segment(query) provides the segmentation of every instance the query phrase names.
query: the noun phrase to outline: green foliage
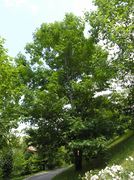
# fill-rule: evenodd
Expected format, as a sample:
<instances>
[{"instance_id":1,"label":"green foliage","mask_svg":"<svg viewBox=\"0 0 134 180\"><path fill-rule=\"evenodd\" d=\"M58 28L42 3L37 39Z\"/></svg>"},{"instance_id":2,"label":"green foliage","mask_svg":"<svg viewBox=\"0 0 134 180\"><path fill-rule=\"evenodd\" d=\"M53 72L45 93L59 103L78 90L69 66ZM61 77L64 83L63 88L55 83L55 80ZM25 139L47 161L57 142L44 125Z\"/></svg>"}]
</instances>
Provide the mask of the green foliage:
<instances>
[{"instance_id":1,"label":"green foliage","mask_svg":"<svg viewBox=\"0 0 134 180\"><path fill-rule=\"evenodd\" d=\"M123 133L125 129L129 128L133 128L133 92L134 86L133 82L134 72L133 49L133 9L134 5L132 0L122 0L124 1L116 0L109 1L107 0L94 0L94 4L97 6L97 10L91 13L85 13L86 19L89 23L91 27L90 30L90 34L93 38L95 42L102 45L104 49L108 49L108 60L114 68L116 74L114 82L118 83L125 89L126 87L126 92L127 96L121 95L122 96L117 95L115 103L117 100L117 96L120 100L120 108L118 105L117 110L119 115L119 120L117 123L117 130L119 134Z\"/></svg>"},{"instance_id":2,"label":"green foliage","mask_svg":"<svg viewBox=\"0 0 134 180\"><path fill-rule=\"evenodd\" d=\"M98 8L96 12L91 13L90 18L89 16L90 24L93 28L91 29L92 33L98 41L103 40L105 40L107 48L111 49L110 48L116 45L118 50L114 55L114 60L116 57L116 65L118 64L117 68L123 72L124 69L128 74L130 71L130 74L133 73L133 57L132 53L133 49L133 33L132 35L133 27L133 1L131 0L124 0L122 1L118 0L114 0L109 2L108 0L95 0L94 2L95 4Z\"/></svg>"},{"instance_id":3,"label":"green foliage","mask_svg":"<svg viewBox=\"0 0 134 180\"><path fill-rule=\"evenodd\" d=\"M18 141L16 146L13 146L13 173L12 173L14 178L15 177L22 175L25 175L40 171L41 170L40 165L41 160L39 160L38 155L35 153L30 152L27 150L28 146L26 145L24 139L26 138L22 139L17 138L17 142Z\"/></svg>"},{"instance_id":4,"label":"green foliage","mask_svg":"<svg viewBox=\"0 0 134 180\"><path fill-rule=\"evenodd\" d=\"M41 170L39 167L36 155L32 155L27 159L25 159L25 160L22 167L21 175L25 175L35 173L33 172L37 172Z\"/></svg>"},{"instance_id":5,"label":"green foliage","mask_svg":"<svg viewBox=\"0 0 134 180\"><path fill-rule=\"evenodd\" d=\"M22 93L21 95L20 85L21 86L19 81L17 69L15 67L12 59L7 55L7 51L4 48L4 40L0 38L0 149L9 144L11 139L10 134L11 129L17 127L17 123L20 116L19 111L20 113L20 106L19 101L21 97Z\"/></svg>"},{"instance_id":6,"label":"green foliage","mask_svg":"<svg viewBox=\"0 0 134 180\"><path fill-rule=\"evenodd\" d=\"M104 48L108 49L109 53L109 60L113 65L117 73L116 75L116 79L118 79L123 80L122 85L125 87L130 88L130 86L133 90L134 65L133 56L133 39L134 41L133 32L133 9L134 5L132 0L113 0L109 2L108 0L94 0L95 5L97 6L97 10L94 12L90 13L86 13L86 17L90 23L91 27L90 31L95 41L102 44ZM130 96L131 98L131 93Z\"/></svg>"},{"instance_id":7,"label":"green foliage","mask_svg":"<svg viewBox=\"0 0 134 180\"><path fill-rule=\"evenodd\" d=\"M13 172L15 176L20 175L22 173L25 161L24 154L24 150L20 149L22 150L18 149L16 149L14 150L14 154L13 161L14 159L13 163L14 161L13 168Z\"/></svg>"},{"instance_id":8,"label":"green foliage","mask_svg":"<svg viewBox=\"0 0 134 180\"><path fill-rule=\"evenodd\" d=\"M12 173L13 167L13 155L12 148L14 144L14 137L12 133L12 129L17 127L20 116L20 100L22 95L21 92L21 84L19 80L17 68L15 67L13 59L11 58L7 55L7 51L4 47L4 41L1 37L0 40L0 148L1 158L0 156L1 163L1 167L3 175L3 178L8 179L9 179Z\"/></svg>"},{"instance_id":9,"label":"green foliage","mask_svg":"<svg viewBox=\"0 0 134 180\"><path fill-rule=\"evenodd\" d=\"M25 154L26 146L22 139L18 137L14 137L14 142L12 147L13 155L13 176L20 176L21 172L22 173L25 161Z\"/></svg>"},{"instance_id":10,"label":"green foliage","mask_svg":"<svg viewBox=\"0 0 134 180\"><path fill-rule=\"evenodd\" d=\"M66 150L64 146L62 146L58 149L57 153L56 153L54 158L56 162L54 163L58 166L56 167L63 167L68 165L69 163L70 165L70 155L68 151Z\"/></svg>"},{"instance_id":11,"label":"green foliage","mask_svg":"<svg viewBox=\"0 0 134 180\"><path fill-rule=\"evenodd\" d=\"M90 32L96 42L101 43L105 49L108 49L109 55L109 61L112 63L116 73L116 82L118 83L119 80L121 80L120 83L122 86L122 88L127 88L128 93L128 97L126 100L127 103L125 104L124 108L127 113L127 115L129 114L131 121L132 122L130 126L133 126L133 97L134 81L133 83L134 75L134 71L133 50L133 42L134 38L133 33L133 9L134 5L132 0L113 0L109 2L108 0L94 0L95 5L97 6L97 10L94 12L90 13L86 13L86 18L90 24L91 26Z\"/></svg>"}]
</instances>

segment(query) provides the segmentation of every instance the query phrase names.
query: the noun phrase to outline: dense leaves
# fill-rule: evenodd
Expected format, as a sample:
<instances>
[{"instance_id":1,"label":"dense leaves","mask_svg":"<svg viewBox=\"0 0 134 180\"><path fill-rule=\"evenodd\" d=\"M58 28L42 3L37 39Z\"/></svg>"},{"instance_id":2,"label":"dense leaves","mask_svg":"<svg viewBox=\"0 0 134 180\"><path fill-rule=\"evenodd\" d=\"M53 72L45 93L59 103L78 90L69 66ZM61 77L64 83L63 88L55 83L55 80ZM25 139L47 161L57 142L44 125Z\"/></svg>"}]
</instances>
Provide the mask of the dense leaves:
<instances>
[{"instance_id":1,"label":"dense leaves","mask_svg":"<svg viewBox=\"0 0 134 180\"><path fill-rule=\"evenodd\" d=\"M111 57L112 56L116 63L116 66L121 75L124 76L123 72L124 73L128 75L129 73L132 74L134 73L133 65L133 1L131 0L122 0L124 1L116 0L110 1L110 2L106 0L94 0L95 4L98 8L96 12L91 13L90 17L89 18L90 23L93 28L91 30L93 35L97 41L103 41L103 43L109 50L113 49L114 51L110 52L112 53Z\"/></svg>"},{"instance_id":2,"label":"dense leaves","mask_svg":"<svg viewBox=\"0 0 134 180\"><path fill-rule=\"evenodd\" d=\"M16 68L14 67L14 63L12 59L8 56L6 51L4 48L4 43L3 39L0 39L0 138L0 149L10 141L10 137L9 133L11 129L17 126L17 121L20 116L19 114L20 110L19 101L21 97L21 93L20 88L21 85L18 78L18 72Z\"/></svg>"},{"instance_id":3,"label":"dense leaves","mask_svg":"<svg viewBox=\"0 0 134 180\"><path fill-rule=\"evenodd\" d=\"M134 5L132 0L114 0L110 1L104 0L95 0L94 2L97 7L97 10L89 15L87 12L86 16L88 20L88 21L92 27L90 32L94 38L94 40L100 44L102 44L105 49L106 47L109 51L109 60L113 65L114 68L117 73L115 82L122 86L122 88L126 88L127 90L128 97L129 98L125 99L126 103L124 106L125 111L128 111L127 115L130 114L133 120L133 108L134 102L133 98L134 86L134 61L133 44L134 40L133 27L133 9ZM120 82L118 81L121 80Z\"/></svg>"}]
</instances>

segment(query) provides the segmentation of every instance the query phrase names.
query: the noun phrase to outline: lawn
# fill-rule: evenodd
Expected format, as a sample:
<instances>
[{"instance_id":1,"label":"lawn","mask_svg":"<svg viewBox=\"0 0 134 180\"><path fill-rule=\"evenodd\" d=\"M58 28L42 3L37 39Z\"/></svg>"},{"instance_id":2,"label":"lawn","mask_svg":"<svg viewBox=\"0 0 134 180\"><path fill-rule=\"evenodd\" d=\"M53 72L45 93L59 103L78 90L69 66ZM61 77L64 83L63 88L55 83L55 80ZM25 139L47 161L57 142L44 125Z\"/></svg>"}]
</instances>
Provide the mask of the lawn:
<instances>
[{"instance_id":1,"label":"lawn","mask_svg":"<svg viewBox=\"0 0 134 180\"><path fill-rule=\"evenodd\" d=\"M128 156L133 156L134 158L134 135L131 136L127 139L124 140L112 148L111 149L111 157L109 163L110 165L115 164L119 164L123 166L126 164L126 158L130 157Z\"/></svg>"}]
</instances>

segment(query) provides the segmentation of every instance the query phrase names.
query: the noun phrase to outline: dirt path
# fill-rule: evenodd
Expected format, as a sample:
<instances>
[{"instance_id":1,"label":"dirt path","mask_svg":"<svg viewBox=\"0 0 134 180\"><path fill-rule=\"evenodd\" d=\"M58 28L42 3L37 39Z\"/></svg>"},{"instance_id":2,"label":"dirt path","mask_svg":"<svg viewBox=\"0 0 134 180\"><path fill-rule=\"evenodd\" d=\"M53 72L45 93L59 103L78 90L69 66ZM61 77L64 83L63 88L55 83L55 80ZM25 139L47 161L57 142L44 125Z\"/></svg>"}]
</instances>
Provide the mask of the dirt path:
<instances>
[{"instance_id":1,"label":"dirt path","mask_svg":"<svg viewBox=\"0 0 134 180\"><path fill-rule=\"evenodd\" d=\"M68 168L62 168L54 170L44 173L41 173L33 176L25 179L26 180L50 180L55 176L60 173L66 170Z\"/></svg>"}]
</instances>

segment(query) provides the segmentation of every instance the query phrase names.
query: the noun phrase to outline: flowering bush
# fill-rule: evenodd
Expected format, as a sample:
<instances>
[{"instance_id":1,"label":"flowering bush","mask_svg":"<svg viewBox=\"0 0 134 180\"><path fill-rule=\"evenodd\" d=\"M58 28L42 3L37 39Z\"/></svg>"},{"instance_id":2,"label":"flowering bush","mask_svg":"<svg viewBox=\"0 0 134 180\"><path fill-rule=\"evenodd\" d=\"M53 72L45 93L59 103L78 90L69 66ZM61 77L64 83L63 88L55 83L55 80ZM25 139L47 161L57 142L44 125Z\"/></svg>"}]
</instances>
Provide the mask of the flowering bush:
<instances>
[{"instance_id":1,"label":"flowering bush","mask_svg":"<svg viewBox=\"0 0 134 180\"><path fill-rule=\"evenodd\" d=\"M92 171L92 170L88 172L86 172L84 178L83 176L82 180L125 180L129 179L130 180L134 180L134 171L131 171L125 168L124 168L120 165L113 165L109 167L105 167L107 168L101 170L97 173L94 172L96 171ZM128 160L130 164L134 163L131 161L134 161L134 158L130 156L126 159L127 162Z\"/></svg>"}]
</instances>

